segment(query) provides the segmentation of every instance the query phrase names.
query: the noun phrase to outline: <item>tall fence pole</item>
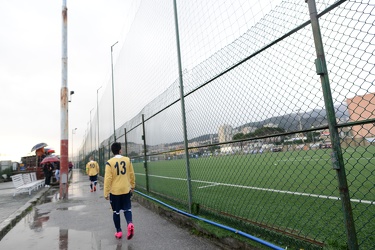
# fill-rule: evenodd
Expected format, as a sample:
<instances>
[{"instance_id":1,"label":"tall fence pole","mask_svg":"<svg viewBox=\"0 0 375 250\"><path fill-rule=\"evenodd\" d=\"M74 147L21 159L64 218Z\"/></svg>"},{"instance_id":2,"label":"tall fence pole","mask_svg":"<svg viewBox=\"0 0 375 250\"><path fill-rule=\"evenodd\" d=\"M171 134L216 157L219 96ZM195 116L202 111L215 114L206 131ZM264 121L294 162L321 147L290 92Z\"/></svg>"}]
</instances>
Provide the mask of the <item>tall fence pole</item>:
<instances>
[{"instance_id":1,"label":"tall fence pole","mask_svg":"<svg viewBox=\"0 0 375 250\"><path fill-rule=\"evenodd\" d=\"M113 128L114 138L114 142L116 142L116 135L115 126L116 128L115 121L115 109L114 92L114 81L113 64L113 48L118 42L117 40L111 47L111 72L112 78L111 76L112 82L112 102L113 122Z\"/></svg>"},{"instance_id":2,"label":"tall fence pole","mask_svg":"<svg viewBox=\"0 0 375 250\"><path fill-rule=\"evenodd\" d=\"M60 130L61 128L60 135L61 139L60 148L60 170L61 174L60 183L59 189L60 199L68 199L68 138L69 134L68 127L68 98L67 75L67 11L66 0L63 0L62 13L62 79L60 97L60 113L61 117Z\"/></svg>"},{"instance_id":3,"label":"tall fence pole","mask_svg":"<svg viewBox=\"0 0 375 250\"><path fill-rule=\"evenodd\" d=\"M192 208L192 199L191 180L190 169L189 158L188 143L187 134L186 121L185 108L184 97L183 82L182 69L181 54L180 49L179 30L178 21L176 0L173 0L174 6L175 32L176 30L176 42L178 65L179 74L180 92L181 105L182 119L183 126L184 140L184 144L186 163L187 182L188 188L188 199L189 211L191 214Z\"/></svg>"},{"instance_id":4,"label":"tall fence pole","mask_svg":"<svg viewBox=\"0 0 375 250\"><path fill-rule=\"evenodd\" d=\"M124 150L125 156L128 156L128 152L127 137L127 131L125 127L124 129L124 137L125 143L124 141L124 146L125 152Z\"/></svg>"},{"instance_id":5,"label":"tall fence pole","mask_svg":"<svg viewBox=\"0 0 375 250\"><path fill-rule=\"evenodd\" d=\"M347 241L348 249L355 250L359 249L358 245L350 199L349 190L345 170L343 157L337 125L335 112L330 85L325 57L317 12L315 0L305 0L308 4L313 34L317 57L315 64L317 73L320 77L322 86L329 128L333 151L331 157L333 167L336 171L338 179L339 190L344 214L345 227L347 236Z\"/></svg>"},{"instance_id":6,"label":"tall fence pole","mask_svg":"<svg viewBox=\"0 0 375 250\"><path fill-rule=\"evenodd\" d=\"M142 138L144 146L144 164L146 179L146 189L149 193L149 181L148 174L147 157L147 147L146 140L145 129L144 114L142 114L142 123L143 133Z\"/></svg>"},{"instance_id":7,"label":"tall fence pole","mask_svg":"<svg viewBox=\"0 0 375 250\"><path fill-rule=\"evenodd\" d=\"M111 157L111 143L109 139L108 142L108 155L107 159L110 159Z\"/></svg>"}]
</instances>

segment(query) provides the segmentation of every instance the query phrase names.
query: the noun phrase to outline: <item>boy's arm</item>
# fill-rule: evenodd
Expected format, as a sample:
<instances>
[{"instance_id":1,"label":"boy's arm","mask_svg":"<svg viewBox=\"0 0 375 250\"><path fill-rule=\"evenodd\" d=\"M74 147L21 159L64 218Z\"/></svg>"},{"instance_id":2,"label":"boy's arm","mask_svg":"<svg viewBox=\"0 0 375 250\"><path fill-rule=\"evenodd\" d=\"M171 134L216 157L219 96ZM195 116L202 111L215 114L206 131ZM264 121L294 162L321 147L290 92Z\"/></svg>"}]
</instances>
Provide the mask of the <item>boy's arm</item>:
<instances>
[{"instance_id":1,"label":"boy's arm","mask_svg":"<svg viewBox=\"0 0 375 250\"><path fill-rule=\"evenodd\" d=\"M135 176L133 166L130 160L129 174L131 187L132 191L135 189Z\"/></svg>"},{"instance_id":2,"label":"boy's arm","mask_svg":"<svg viewBox=\"0 0 375 250\"><path fill-rule=\"evenodd\" d=\"M109 195L112 183L112 173L110 164L107 161L105 168L104 185L104 189L103 187L104 193L104 197L107 201L109 199Z\"/></svg>"}]
</instances>

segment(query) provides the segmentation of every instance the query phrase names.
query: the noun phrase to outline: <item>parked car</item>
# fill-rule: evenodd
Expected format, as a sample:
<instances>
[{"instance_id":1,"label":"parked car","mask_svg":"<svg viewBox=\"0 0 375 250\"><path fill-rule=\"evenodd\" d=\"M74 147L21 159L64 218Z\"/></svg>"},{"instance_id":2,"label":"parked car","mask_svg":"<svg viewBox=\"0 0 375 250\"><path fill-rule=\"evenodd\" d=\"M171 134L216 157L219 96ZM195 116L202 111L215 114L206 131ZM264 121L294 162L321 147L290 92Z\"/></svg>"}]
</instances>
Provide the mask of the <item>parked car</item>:
<instances>
[{"instance_id":1,"label":"parked car","mask_svg":"<svg viewBox=\"0 0 375 250\"><path fill-rule=\"evenodd\" d=\"M321 148L332 148L332 144L330 143L324 143L326 144L321 144Z\"/></svg>"},{"instance_id":2,"label":"parked car","mask_svg":"<svg viewBox=\"0 0 375 250\"><path fill-rule=\"evenodd\" d=\"M274 147L276 148L271 148L271 151L274 152L281 152L282 151L282 147Z\"/></svg>"}]
</instances>

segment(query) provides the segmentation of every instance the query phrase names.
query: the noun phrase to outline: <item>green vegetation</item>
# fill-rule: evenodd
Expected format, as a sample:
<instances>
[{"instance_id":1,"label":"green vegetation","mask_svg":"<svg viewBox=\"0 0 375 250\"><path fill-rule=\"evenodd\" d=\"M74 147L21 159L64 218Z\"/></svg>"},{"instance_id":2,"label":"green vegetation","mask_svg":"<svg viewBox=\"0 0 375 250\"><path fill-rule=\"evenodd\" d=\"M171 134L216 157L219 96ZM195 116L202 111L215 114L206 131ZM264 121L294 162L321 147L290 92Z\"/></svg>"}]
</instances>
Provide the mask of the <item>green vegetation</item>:
<instances>
[{"instance_id":1,"label":"green vegetation","mask_svg":"<svg viewBox=\"0 0 375 250\"><path fill-rule=\"evenodd\" d=\"M276 127L278 128L268 127L262 127L257 129L253 132L245 134L243 133L238 133L233 136L233 140L237 140L241 139L252 138L260 137L269 135L273 135L283 133L286 131L282 128Z\"/></svg>"},{"instance_id":2,"label":"green vegetation","mask_svg":"<svg viewBox=\"0 0 375 250\"><path fill-rule=\"evenodd\" d=\"M238 219L244 222L270 228L276 231L281 231L299 238L304 238L323 243L329 248L345 248L346 240L341 201L338 199L339 195L336 171L332 169L330 154L332 150L326 149L320 150L296 151L256 154L241 154L235 155L203 157L196 159L190 159L193 202L199 204L201 212L207 211L221 216L225 214L230 219L234 221ZM347 148L344 152L345 166L359 244L362 249L370 249L372 242L371 237L375 230L374 219L375 210L373 186L375 182L375 170L374 147ZM185 160L148 161L149 185L150 191L186 205L188 198L188 189L187 185ZM143 163L136 163L137 185L141 187L146 187L146 181ZM250 226L240 229L252 235ZM374 202L371 204L365 202Z\"/></svg>"},{"instance_id":3,"label":"green vegetation","mask_svg":"<svg viewBox=\"0 0 375 250\"><path fill-rule=\"evenodd\" d=\"M9 168L3 169L0 171L0 179L4 178L1 176L4 174L6 174L8 178L12 175L12 169L10 166Z\"/></svg>"}]
</instances>

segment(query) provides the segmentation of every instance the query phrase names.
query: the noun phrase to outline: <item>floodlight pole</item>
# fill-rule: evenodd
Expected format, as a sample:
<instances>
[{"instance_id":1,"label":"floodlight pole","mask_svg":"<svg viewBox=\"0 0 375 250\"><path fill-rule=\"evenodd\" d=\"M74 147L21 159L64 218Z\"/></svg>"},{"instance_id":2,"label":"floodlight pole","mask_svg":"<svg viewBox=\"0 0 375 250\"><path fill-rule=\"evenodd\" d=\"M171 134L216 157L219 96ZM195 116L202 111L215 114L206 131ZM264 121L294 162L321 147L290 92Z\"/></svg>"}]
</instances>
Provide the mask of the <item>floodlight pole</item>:
<instances>
[{"instance_id":1,"label":"floodlight pole","mask_svg":"<svg viewBox=\"0 0 375 250\"><path fill-rule=\"evenodd\" d=\"M97 131L98 129L97 136L98 140L97 145L98 155L97 160L99 160L99 142L100 144L99 135L99 114L98 99L98 94L99 90L103 87L101 85L97 90Z\"/></svg>"},{"instance_id":2,"label":"floodlight pole","mask_svg":"<svg viewBox=\"0 0 375 250\"><path fill-rule=\"evenodd\" d=\"M73 135L74 135L76 130L78 129L76 128L74 129L72 129L72 147L71 152L72 152L71 156L71 160L72 164L74 162L74 158L73 154L74 156L73 142Z\"/></svg>"},{"instance_id":3,"label":"floodlight pole","mask_svg":"<svg viewBox=\"0 0 375 250\"><path fill-rule=\"evenodd\" d=\"M112 80L112 94L113 110L113 128L114 138L114 142L116 142L115 125L115 109L114 92L114 81L113 64L113 48L118 42L118 41L114 43L111 47L111 64Z\"/></svg>"},{"instance_id":4,"label":"floodlight pole","mask_svg":"<svg viewBox=\"0 0 375 250\"><path fill-rule=\"evenodd\" d=\"M68 199L68 143L69 138L68 115L68 98L67 75L67 26L67 11L66 0L63 0L62 13L62 79L60 97L60 114L61 118L60 129L61 129L60 134L61 139L60 146L60 174L61 176L60 181L60 185L59 189L60 199Z\"/></svg>"},{"instance_id":5,"label":"floodlight pole","mask_svg":"<svg viewBox=\"0 0 375 250\"><path fill-rule=\"evenodd\" d=\"M91 112L95 109L93 108L90 112L90 123L89 127L90 131L90 137L91 149L91 153L93 149L92 144L92 129L93 131L92 127L91 116Z\"/></svg>"}]
</instances>

